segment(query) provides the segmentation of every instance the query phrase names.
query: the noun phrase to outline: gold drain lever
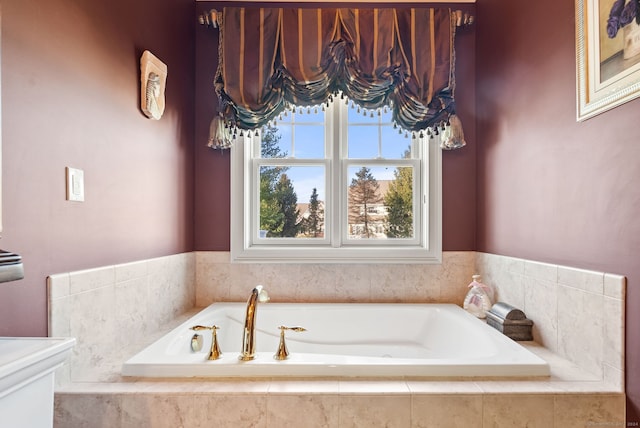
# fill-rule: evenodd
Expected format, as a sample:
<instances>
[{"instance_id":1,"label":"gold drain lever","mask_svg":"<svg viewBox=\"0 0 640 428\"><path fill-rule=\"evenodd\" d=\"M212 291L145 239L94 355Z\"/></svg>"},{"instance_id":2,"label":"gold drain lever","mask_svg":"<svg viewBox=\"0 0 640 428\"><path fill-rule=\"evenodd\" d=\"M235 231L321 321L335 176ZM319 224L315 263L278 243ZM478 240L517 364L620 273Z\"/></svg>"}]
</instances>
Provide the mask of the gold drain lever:
<instances>
[{"instance_id":1,"label":"gold drain lever","mask_svg":"<svg viewBox=\"0 0 640 428\"><path fill-rule=\"evenodd\" d=\"M280 340L277 352L274 356L274 359L279 360L284 360L288 358L289 354L286 346L285 339L285 330L291 330L297 332L302 332L307 330L302 327L293 327L279 326L278 328L281 330L280 335Z\"/></svg>"},{"instance_id":2,"label":"gold drain lever","mask_svg":"<svg viewBox=\"0 0 640 428\"><path fill-rule=\"evenodd\" d=\"M206 330L212 330L212 342L210 351L208 356L208 360L215 360L219 359L222 354L219 347L217 339L217 330L220 328L216 325L210 326L195 325L197 326L191 327L191 330L197 331Z\"/></svg>"}]
</instances>

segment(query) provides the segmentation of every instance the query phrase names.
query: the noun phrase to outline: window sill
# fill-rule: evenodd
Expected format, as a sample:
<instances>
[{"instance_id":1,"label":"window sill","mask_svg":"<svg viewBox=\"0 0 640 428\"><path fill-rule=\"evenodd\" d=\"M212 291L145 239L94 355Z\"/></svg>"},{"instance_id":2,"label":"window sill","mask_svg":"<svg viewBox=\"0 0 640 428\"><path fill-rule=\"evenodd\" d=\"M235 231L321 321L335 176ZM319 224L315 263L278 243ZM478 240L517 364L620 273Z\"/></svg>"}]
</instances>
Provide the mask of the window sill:
<instances>
[{"instance_id":1,"label":"window sill","mask_svg":"<svg viewBox=\"0 0 640 428\"><path fill-rule=\"evenodd\" d=\"M333 264L391 263L400 264L442 264L442 251L431 251L418 247L389 247L363 248L315 248L273 247L265 248L253 247L238 251L231 250L231 262L236 263L300 263Z\"/></svg>"}]
</instances>

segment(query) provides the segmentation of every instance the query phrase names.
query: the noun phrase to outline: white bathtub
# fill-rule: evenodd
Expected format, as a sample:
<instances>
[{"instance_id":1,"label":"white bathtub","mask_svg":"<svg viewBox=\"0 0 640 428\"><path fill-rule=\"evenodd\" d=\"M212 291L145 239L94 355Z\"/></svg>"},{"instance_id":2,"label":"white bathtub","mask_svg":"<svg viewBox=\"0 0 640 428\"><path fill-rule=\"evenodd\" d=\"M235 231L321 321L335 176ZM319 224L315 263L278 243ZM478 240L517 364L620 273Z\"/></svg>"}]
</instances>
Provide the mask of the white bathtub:
<instances>
[{"instance_id":1,"label":"white bathtub","mask_svg":"<svg viewBox=\"0 0 640 428\"><path fill-rule=\"evenodd\" d=\"M257 306L256 359L242 362L238 359L242 346L242 335L246 305L242 303L216 303L206 308L178 327L125 362L122 369L123 376L160 377L256 377L307 376L426 376L430 377L451 376L549 376L549 366L544 360L455 305L449 304L319 304L263 303ZM204 347L198 352L191 351L192 325L219 325L218 338L222 355L219 360L207 361L211 340L210 331L200 331L204 339ZM272 358L278 348L280 325L305 327L305 332L287 332L287 345L290 355L287 360L279 361Z\"/></svg>"}]
</instances>

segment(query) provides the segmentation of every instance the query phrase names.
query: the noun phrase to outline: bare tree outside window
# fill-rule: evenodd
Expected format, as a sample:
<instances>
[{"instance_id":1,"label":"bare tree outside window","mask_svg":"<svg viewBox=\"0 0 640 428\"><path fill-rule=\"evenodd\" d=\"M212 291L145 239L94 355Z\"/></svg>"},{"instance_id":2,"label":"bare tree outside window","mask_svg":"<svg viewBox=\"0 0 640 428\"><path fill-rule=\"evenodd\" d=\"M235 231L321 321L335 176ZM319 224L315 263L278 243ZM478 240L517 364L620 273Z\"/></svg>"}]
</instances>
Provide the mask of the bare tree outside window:
<instances>
[{"instance_id":1,"label":"bare tree outside window","mask_svg":"<svg viewBox=\"0 0 640 428\"><path fill-rule=\"evenodd\" d=\"M374 225L373 218L376 214L375 205L380 204L383 200L379 193L379 184L372 174L370 169L366 167L362 167L356 174L356 178L352 179L348 192L349 208L349 217L350 235L352 235L369 238L374 238L378 235Z\"/></svg>"}]
</instances>

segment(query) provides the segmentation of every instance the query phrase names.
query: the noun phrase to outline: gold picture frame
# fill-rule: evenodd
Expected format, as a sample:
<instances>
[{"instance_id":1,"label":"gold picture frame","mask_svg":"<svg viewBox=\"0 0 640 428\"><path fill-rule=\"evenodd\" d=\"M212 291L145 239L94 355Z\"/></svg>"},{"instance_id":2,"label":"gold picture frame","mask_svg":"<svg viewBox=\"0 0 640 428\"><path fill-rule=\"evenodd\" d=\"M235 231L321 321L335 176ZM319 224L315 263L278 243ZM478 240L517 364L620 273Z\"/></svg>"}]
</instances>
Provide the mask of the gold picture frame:
<instances>
[{"instance_id":1,"label":"gold picture frame","mask_svg":"<svg viewBox=\"0 0 640 428\"><path fill-rule=\"evenodd\" d=\"M621 20L621 11L632 0L576 0L576 33L577 121L585 120L629 101L640 96L640 26L638 22L640 18L634 19L630 22L626 19ZM636 12L640 14L640 9Z\"/></svg>"}]
</instances>

